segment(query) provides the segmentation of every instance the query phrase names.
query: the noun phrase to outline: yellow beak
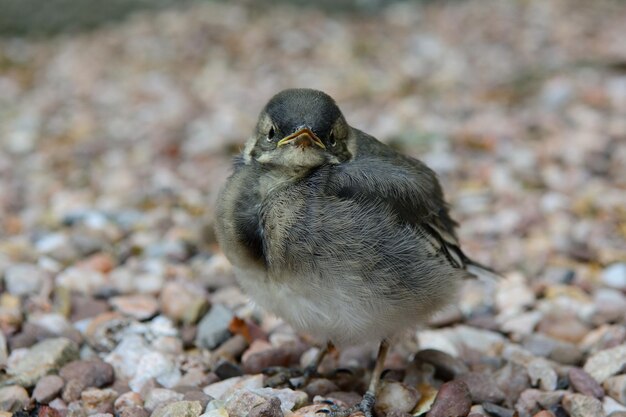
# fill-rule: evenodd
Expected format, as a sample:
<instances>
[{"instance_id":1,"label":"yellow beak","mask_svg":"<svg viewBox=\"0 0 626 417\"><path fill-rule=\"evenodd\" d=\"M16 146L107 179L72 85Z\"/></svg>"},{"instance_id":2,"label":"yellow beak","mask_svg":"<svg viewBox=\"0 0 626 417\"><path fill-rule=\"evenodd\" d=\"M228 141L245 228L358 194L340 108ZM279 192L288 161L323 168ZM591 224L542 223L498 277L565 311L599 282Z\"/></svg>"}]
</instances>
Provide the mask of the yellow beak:
<instances>
[{"instance_id":1,"label":"yellow beak","mask_svg":"<svg viewBox=\"0 0 626 417\"><path fill-rule=\"evenodd\" d=\"M295 145L303 148L309 146L315 145L323 149L327 149L319 137L311 130L307 127L305 127L300 129L292 134L282 139L277 143L277 148L290 143L294 143Z\"/></svg>"}]
</instances>

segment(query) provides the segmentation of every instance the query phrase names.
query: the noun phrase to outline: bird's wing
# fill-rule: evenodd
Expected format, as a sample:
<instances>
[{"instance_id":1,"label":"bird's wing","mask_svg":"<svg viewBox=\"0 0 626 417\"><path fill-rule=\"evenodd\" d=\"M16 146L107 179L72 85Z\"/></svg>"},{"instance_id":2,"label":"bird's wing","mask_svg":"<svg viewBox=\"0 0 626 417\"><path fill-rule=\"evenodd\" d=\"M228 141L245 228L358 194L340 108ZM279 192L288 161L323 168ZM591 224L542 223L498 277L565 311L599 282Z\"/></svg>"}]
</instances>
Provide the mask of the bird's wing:
<instances>
[{"instance_id":1,"label":"bird's wing","mask_svg":"<svg viewBox=\"0 0 626 417\"><path fill-rule=\"evenodd\" d=\"M467 257L461 249L455 230L457 224L450 216L447 203L445 202L442 190L435 173L421 161L401 155L372 137L357 131L360 136L355 157L350 161L336 167L334 174L329 182L329 191L341 198L376 200L388 206L400 221L409 225L430 242L432 247L449 261L452 266L464 269L471 265L481 266Z\"/></svg>"}]
</instances>

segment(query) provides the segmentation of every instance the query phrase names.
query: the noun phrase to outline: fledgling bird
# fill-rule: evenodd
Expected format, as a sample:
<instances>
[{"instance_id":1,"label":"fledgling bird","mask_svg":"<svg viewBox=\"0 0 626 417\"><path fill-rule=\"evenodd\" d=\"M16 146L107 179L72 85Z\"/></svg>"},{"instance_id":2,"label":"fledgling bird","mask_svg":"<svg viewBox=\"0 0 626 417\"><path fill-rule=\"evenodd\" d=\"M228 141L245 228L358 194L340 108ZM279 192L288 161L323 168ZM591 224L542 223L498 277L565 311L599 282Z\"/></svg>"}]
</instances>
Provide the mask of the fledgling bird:
<instances>
[{"instance_id":1,"label":"fledgling bird","mask_svg":"<svg viewBox=\"0 0 626 417\"><path fill-rule=\"evenodd\" d=\"M451 218L436 174L420 161L401 154L369 135L349 125L333 99L323 92L310 89L287 89L273 96L261 112L254 132L234 166L234 172L221 192L217 209L217 236L224 253L233 265L237 279L244 290L258 305L283 318L297 330L340 346L376 340L382 342L368 391L357 408L371 417L378 382L391 337L410 326L421 323L454 300L460 282L469 275L468 266L476 264L461 251L455 232L456 223Z\"/></svg>"}]
</instances>

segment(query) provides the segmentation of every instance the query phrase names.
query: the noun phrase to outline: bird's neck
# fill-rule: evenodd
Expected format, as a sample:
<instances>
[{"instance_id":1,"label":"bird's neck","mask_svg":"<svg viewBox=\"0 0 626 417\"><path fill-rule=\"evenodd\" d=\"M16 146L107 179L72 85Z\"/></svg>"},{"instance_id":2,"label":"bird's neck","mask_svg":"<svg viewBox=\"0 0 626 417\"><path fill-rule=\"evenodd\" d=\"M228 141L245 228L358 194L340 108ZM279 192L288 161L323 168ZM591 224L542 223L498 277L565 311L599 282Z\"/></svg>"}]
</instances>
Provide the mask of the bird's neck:
<instances>
[{"instance_id":1,"label":"bird's neck","mask_svg":"<svg viewBox=\"0 0 626 417\"><path fill-rule=\"evenodd\" d=\"M260 191L262 198L274 191L282 188L299 181L308 176L318 168L303 167L274 166L270 168L261 170L259 179Z\"/></svg>"}]
</instances>

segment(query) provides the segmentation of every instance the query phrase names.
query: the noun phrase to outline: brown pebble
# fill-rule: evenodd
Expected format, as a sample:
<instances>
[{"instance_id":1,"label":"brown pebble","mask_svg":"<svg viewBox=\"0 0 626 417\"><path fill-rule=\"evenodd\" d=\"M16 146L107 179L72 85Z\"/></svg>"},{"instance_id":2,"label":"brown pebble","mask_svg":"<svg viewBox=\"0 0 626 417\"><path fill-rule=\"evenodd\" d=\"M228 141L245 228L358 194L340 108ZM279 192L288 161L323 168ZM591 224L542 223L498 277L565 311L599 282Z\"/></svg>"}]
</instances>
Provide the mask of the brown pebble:
<instances>
[{"instance_id":1,"label":"brown pebble","mask_svg":"<svg viewBox=\"0 0 626 417\"><path fill-rule=\"evenodd\" d=\"M553 413L550 411L546 410L542 410L533 416L534 417L555 417L554 413Z\"/></svg>"},{"instance_id":2,"label":"brown pebble","mask_svg":"<svg viewBox=\"0 0 626 417\"><path fill-rule=\"evenodd\" d=\"M308 347L303 343L289 343L285 345L277 347L271 347L249 355L244 355L242 359L242 366L245 372L249 374L257 374L261 372L265 369L272 366L287 366L298 363L300 357Z\"/></svg>"},{"instance_id":3,"label":"brown pebble","mask_svg":"<svg viewBox=\"0 0 626 417\"><path fill-rule=\"evenodd\" d=\"M484 402L499 403L505 399L505 394L498 386L491 375L477 372L469 372L458 377L454 380L465 382L469 389L471 394L473 403L479 404Z\"/></svg>"},{"instance_id":4,"label":"brown pebble","mask_svg":"<svg viewBox=\"0 0 626 417\"><path fill-rule=\"evenodd\" d=\"M94 359L90 360L77 360L69 363L61 368L59 375L67 381L76 380L84 387L100 387L111 384L114 380L114 371L111 365L99 359Z\"/></svg>"},{"instance_id":5,"label":"brown pebble","mask_svg":"<svg viewBox=\"0 0 626 417\"><path fill-rule=\"evenodd\" d=\"M129 407L124 409L119 415L121 417L147 417L150 415L149 414L146 410L141 407L137 406L132 406L134 407Z\"/></svg>"},{"instance_id":6,"label":"brown pebble","mask_svg":"<svg viewBox=\"0 0 626 417\"><path fill-rule=\"evenodd\" d=\"M450 417L467 416L470 410L472 404L471 395L469 389L465 383L460 381L451 381L443 384L440 389L434 402L432 407L426 416L429 417Z\"/></svg>"},{"instance_id":7,"label":"brown pebble","mask_svg":"<svg viewBox=\"0 0 626 417\"><path fill-rule=\"evenodd\" d=\"M460 375L469 371L468 367L461 360L450 355L444 352L433 349L426 349L418 352L415 357L414 361L420 361L432 364L436 369L435 377L444 381L450 380Z\"/></svg>"},{"instance_id":8,"label":"brown pebble","mask_svg":"<svg viewBox=\"0 0 626 417\"><path fill-rule=\"evenodd\" d=\"M249 413L247 417L283 417L284 415L281 408L281 402L277 397L272 397L266 402L258 405L252 408Z\"/></svg>"},{"instance_id":9,"label":"brown pebble","mask_svg":"<svg viewBox=\"0 0 626 417\"><path fill-rule=\"evenodd\" d=\"M571 384L575 391L587 395L595 397L599 399L603 398L605 394L603 389L597 381L581 368L571 368L568 373L568 376Z\"/></svg>"},{"instance_id":10,"label":"brown pebble","mask_svg":"<svg viewBox=\"0 0 626 417\"><path fill-rule=\"evenodd\" d=\"M45 376L38 381L34 389L32 396L38 403L42 403L46 404L53 400L62 390L65 382L62 378L56 375L49 375Z\"/></svg>"}]
</instances>

